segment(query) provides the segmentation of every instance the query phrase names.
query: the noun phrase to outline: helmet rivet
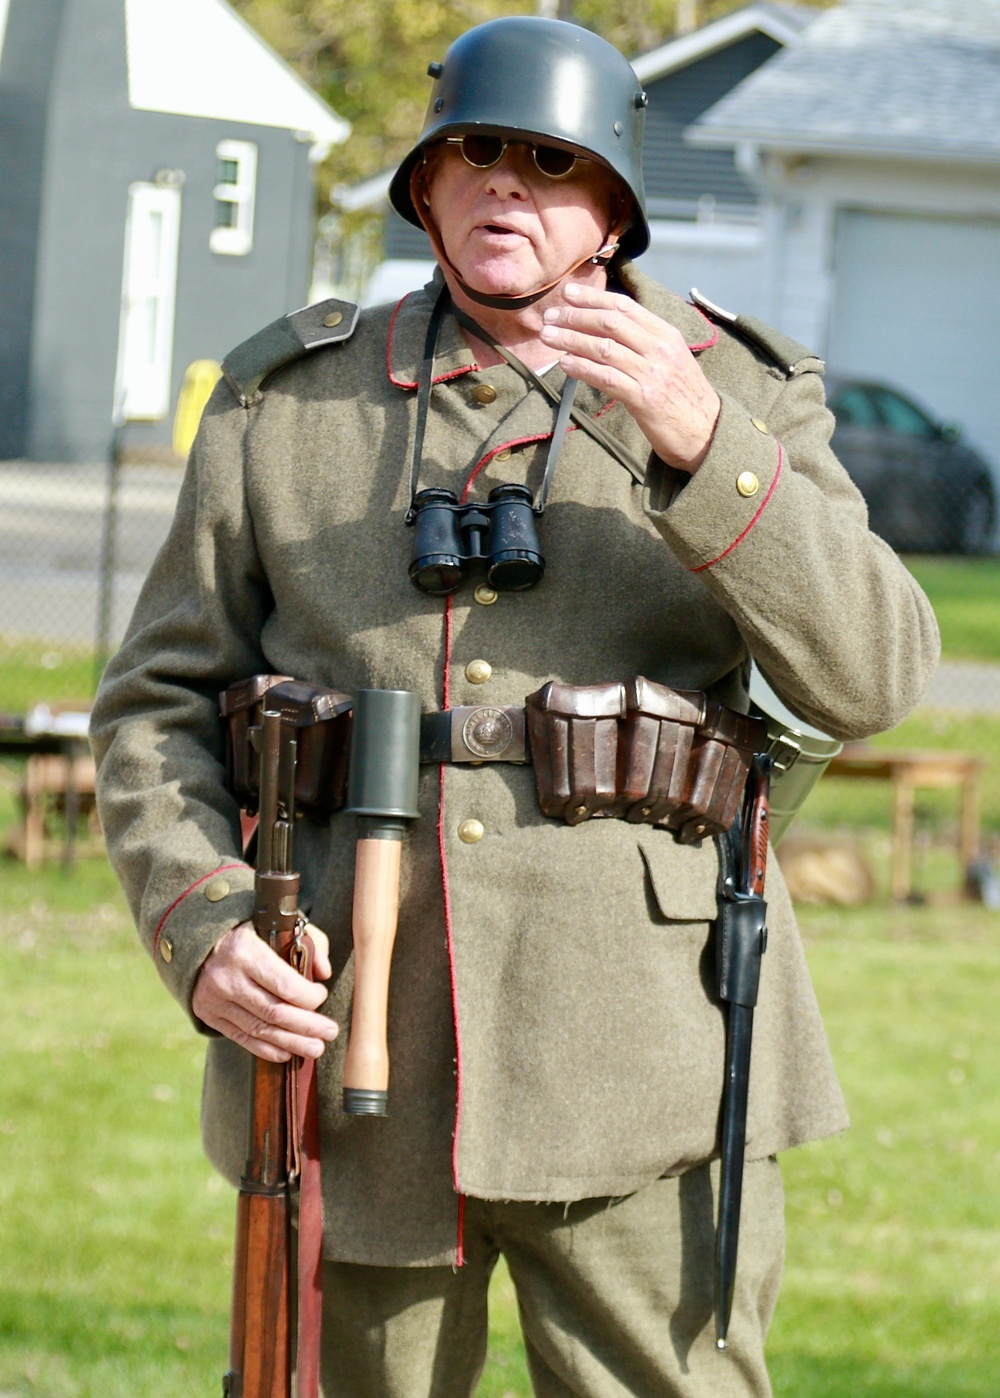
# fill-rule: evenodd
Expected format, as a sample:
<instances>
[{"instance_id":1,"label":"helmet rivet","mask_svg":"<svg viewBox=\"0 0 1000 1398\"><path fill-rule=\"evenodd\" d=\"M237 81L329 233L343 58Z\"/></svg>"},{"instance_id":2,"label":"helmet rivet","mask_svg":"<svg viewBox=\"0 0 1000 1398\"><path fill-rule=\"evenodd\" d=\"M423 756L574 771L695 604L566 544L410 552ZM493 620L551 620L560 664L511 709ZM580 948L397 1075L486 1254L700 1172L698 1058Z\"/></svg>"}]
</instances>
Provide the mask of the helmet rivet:
<instances>
[{"instance_id":1,"label":"helmet rivet","mask_svg":"<svg viewBox=\"0 0 1000 1398\"><path fill-rule=\"evenodd\" d=\"M432 61L428 66L427 72L430 77L435 80L440 78L444 71L442 62Z\"/></svg>"},{"instance_id":2,"label":"helmet rivet","mask_svg":"<svg viewBox=\"0 0 1000 1398\"><path fill-rule=\"evenodd\" d=\"M613 127L616 136L621 137L623 131L623 127L621 121L615 121Z\"/></svg>"},{"instance_id":3,"label":"helmet rivet","mask_svg":"<svg viewBox=\"0 0 1000 1398\"><path fill-rule=\"evenodd\" d=\"M648 96L645 91L641 91L636 94L634 101L637 110L645 108L648 104Z\"/></svg>"},{"instance_id":4,"label":"helmet rivet","mask_svg":"<svg viewBox=\"0 0 1000 1398\"><path fill-rule=\"evenodd\" d=\"M436 100L434 104L434 111L439 112L443 109L444 103L444 99L439 97Z\"/></svg>"}]
</instances>

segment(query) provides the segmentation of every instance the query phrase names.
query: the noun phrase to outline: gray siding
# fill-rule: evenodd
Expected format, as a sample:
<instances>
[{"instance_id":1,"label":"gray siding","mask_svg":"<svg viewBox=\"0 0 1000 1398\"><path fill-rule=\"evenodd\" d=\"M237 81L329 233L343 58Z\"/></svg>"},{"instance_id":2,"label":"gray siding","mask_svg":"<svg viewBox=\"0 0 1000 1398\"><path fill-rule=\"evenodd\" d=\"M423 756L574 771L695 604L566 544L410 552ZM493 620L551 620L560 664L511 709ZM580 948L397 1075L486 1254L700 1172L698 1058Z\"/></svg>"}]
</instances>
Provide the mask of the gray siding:
<instances>
[{"instance_id":1,"label":"gray siding","mask_svg":"<svg viewBox=\"0 0 1000 1398\"><path fill-rule=\"evenodd\" d=\"M65 0L34 0L32 5L11 4L0 64L0 298L0 460L22 455L28 427L29 368L31 355L36 259L42 204L43 164L48 109L57 35Z\"/></svg>"},{"instance_id":2,"label":"gray siding","mask_svg":"<svg viewBox=\"0 0 1000 1398\"><path fill-rule=\"evenodd\" d=\"M3 355L3 395L21 410L2 442L2 455L54 461L99 460L106 454L110 434L129 185L153 180L160 169L179 171L184 176L171 394L175 403L184 369L196 357L222 358L228 349L268 321L304 303L308 291L313 210L308 146L284 129L136 111L128 106L123 0L12 0L0 91L4 158L21 182L0 180L0 224L14 257L0 256L0 290L16 283L17 296L0 298L0 351ZM254 245L247 256L214 255L208 246L215 215L216 145L224 137L252 141L259 147ZM172 423L130 423L125 445L168 444ZM30 22L30 66L17 65L20 83L6 81L7 68L26 48L19 36ZM41 74L51 73L48 105L43 111Z\"/></svg>"},{"instance_id":3,"label":"gray siding","mask_svg":"<svg viewBox=\"0 0 1000 1398\"><path fill-rule=\"evenodd\" d=\"M408 259L433 260L434 256L427 233L404 220L394 209L390 208L385 218L384 233L384 258L389 259Z\"/></svg>"},{"instance_id":4,"label":"gray siding","mask_svg":"<svg viewBox=\"0 0 1000 1398\"><path fill-rule=\"evenodd\" d=\"M692 147L683 142L683 130L782 47L777 41L758 31L648 85L649 100L644 149L644 176L650 213L656 215L693 218L703 197L712 197L720 208L753 210L758 196L736 168L733 151Z\"/></svg>"}]
</instances>

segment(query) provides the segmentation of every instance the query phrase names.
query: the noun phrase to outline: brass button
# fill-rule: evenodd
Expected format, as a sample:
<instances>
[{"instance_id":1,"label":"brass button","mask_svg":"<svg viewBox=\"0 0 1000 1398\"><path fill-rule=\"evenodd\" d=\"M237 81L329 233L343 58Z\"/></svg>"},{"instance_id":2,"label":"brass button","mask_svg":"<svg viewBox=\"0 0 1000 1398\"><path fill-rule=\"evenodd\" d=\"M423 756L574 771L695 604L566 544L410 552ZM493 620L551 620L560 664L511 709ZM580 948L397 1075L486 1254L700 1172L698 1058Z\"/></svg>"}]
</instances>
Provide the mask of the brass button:
<instances>
[{"instance_id":1,"label":"brass button","mask_svg":"<svg viewBox=\"0 0 1000 1398\"><path fill-rule=\"evenodd\" d=\"M230 882L224 878L214 878L205 886L205 896L207 900L214 903L222 901L229 893L231 890Z\"/></svg>"},{"instance_id":2,"label":"brass button","mask_svg":"<svg viewBox=\"0 0 1000 1398\"><path fill-rule=\"evenodd\" d=\"M466 677L469 682L477 685L486 683L492 675L492 666L486 661L482 659L477 659L470 662L467 666L465 672Z\"/></svg>"},{"instance_id":3,"label":"brass button","mask_svg":"<svg viewBox=\"0 0 1000 1398\"><path fill-rule=\"evenodd\" d=\"M472 396L475 401L483 405L493 404L497 397L497 391L492 385L486 384L482 384L475 387L472 391Z\"/></svg>"},{"instance_id":4,"label":"brass button","mask_svg":"<svg viewBox=\"0 0 1000 1398\"><path fill-rule=\"evenodd\" d=\"M508 447L503 447L496 454L496 461L505 461L511 458L512 450Z\"/></svg>"},{"instance_id":5,"label":"brass button","mask_svg":"<svg viewBox=\"0 0 1000 1398\"><path fill-rule=\"evenodd\" d=\"M488 606L494 604L498 599L498 594L496 590L485 584L479 584L474 591L474 600L481 605Z\"/></svg>"},{"instance_id":6,"label":"brass button","mask_svg":"<svg viewBox=\"0 0 1000 1398\"><path fill-rule=\"evenodd\" d=\"M460 840L467 844L473 844L482 839L485 832L482 822L476 819L468 819L461 822L458 827L458 835Z\"/></svg>"},{"instance_id":7,"label":"brass button","mask_svg":"<svg viewBox=\"0 0 1000 1398\"><path fill-rule=\"evenodd\" d=\"M172 961L173 955L173 945L170 939L166 937L161 937L159 944L159 949L160 955L163 961L168 964Z\"/></svg>"},{"instance_id":8,"label":"brass button","mask_svg":"<svg viewBox=\"0 0 1000 1398\"><path fill-rule=\"evenodd\" d=\"M335 311L324 317L323 323L324 327L333 328L339 325L343 319L343 315L340 311Z\"/></svg>"},{"instance_id":9,"label":"brass button","mask_svg":"<svg viewBox=\"0 0 1000 1398\"><path fill-rule=\"evenodd\" d=\"M738 476L736 484L738 492L745 497L752 497L758 492L760 483L757 476L752 471L744 471Z\"/></svg>"},{"instance_id":10,"label":"brass button","mask_svg":"<svg viewBox=\"0 0 1000 1398\"><path fill-rule=\"evenodd\" d=\"M763 434L768 434L768 428L765 422L756 417L751 419L751 423L757 430Z\"/></svg>"}]
</instances>

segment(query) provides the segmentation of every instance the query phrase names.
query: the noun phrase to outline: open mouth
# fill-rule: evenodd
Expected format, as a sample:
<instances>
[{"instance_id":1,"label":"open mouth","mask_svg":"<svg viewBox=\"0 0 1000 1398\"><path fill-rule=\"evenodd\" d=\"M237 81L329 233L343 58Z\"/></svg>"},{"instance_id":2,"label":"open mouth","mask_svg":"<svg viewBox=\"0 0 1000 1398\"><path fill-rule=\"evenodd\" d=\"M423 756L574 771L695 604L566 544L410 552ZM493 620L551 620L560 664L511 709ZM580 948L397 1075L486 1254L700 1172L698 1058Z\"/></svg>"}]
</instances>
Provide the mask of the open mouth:
<instances>
[{"instance_id":1,"label":"open mouth","mask_svg":"<svg viewBox=\"0 0 1000 1398\"><path fill-rule=\"evenodd\" d=\"M524 235L517 230L511 227L494 223L484 223L478 227L481 232L494 236L523 237Z\"/></svg>"}]
</instances>

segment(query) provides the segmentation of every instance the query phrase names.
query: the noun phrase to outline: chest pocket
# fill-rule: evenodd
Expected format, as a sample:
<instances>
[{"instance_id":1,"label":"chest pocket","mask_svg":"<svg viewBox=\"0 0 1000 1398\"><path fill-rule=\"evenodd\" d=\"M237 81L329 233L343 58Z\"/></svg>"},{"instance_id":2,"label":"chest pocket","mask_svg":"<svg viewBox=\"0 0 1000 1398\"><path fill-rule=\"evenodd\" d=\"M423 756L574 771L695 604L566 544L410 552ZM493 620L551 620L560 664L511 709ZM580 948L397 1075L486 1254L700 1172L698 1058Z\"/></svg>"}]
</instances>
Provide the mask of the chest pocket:
<instances>
[{"instance_id":1,"label":"chest pocket","mask_svg":"<svg viewBox=\"0 0 1000 1398\"><path fill-rule=\"evenodd\" d=\"M667 831L651 828L637 832L637 842L656 904L664 918L671 921L690 922L706 922L714 919L717 912L716 892L718 875L718 854L714 840L703 840L699 846L679 845Z\"/></svg>"}]
</instances>

